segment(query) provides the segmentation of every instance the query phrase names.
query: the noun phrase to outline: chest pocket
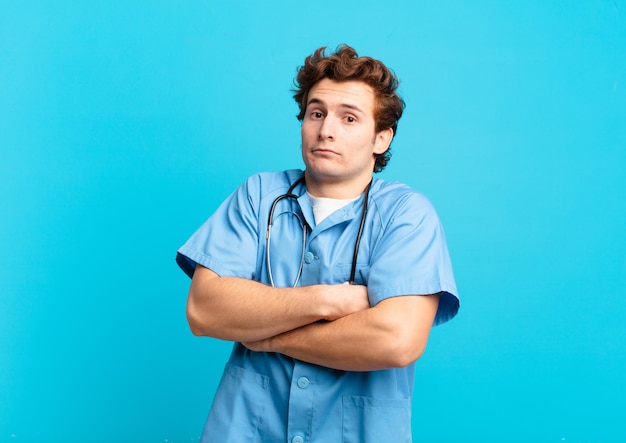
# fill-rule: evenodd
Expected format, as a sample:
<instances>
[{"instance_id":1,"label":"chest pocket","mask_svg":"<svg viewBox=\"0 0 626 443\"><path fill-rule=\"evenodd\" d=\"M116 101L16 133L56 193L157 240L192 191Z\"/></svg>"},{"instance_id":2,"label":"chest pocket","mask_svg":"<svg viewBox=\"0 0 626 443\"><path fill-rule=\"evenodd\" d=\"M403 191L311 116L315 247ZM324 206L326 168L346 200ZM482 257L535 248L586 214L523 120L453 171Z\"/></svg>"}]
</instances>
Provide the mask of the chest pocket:
<instances>
[{"instance_id":1,"label":"chest pocket","mask_svg":"<svg viewBox=\"0 0 626 443\"><path fill-rule=\"evenodd\" d=\"M333 281L336 283L344 283L349 282L352 268L352 264L336 264L333 268ZM360 265L358 262L356 266L355 279L355 283L359 285L366 285L369 278L370 266L366 265Z\"/></svg>"}]
</instances>

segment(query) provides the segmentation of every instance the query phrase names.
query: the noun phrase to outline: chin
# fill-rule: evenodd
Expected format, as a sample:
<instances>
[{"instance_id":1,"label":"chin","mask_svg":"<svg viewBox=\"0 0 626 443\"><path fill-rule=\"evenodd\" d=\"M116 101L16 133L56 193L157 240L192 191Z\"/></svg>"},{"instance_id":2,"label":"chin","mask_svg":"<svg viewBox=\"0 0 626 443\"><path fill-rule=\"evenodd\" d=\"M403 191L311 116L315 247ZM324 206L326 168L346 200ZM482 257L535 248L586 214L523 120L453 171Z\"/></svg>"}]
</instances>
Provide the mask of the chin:
<instances>
[{"instance_id":1,"label":"chin","mask_svg":"<svg viewBox=\"0 0 626 443\"><path fill-rule=\"evenodd\" d=\"M320 164L320 162L308 163L305 162L307 172L312 176L323 178L323 177L332 178L340 175L340 170L336 166L325 164Z\"/></svg>"}]
</instances>

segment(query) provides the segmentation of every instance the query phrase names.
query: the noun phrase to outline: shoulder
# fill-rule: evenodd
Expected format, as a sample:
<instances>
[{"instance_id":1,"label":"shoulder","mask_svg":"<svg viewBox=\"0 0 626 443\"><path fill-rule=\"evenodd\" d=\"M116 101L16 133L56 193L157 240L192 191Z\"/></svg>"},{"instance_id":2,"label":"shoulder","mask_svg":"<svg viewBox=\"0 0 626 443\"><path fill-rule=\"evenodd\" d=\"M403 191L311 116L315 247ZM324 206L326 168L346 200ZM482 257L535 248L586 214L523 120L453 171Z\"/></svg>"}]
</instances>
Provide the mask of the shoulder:
<instances>
[{"instance_id":1,"label":"shoulder","mask_svg":"<svg viewBox=\"0 0 626 443\"><path fill-rule=\"evenodd\" d=\"M402 216L409 216L418 220L430 215L436 217L436 213L433 204L425 195L403 183L395 181L386 181L378 179L374 179L370 193L370 204L374 206L382 218L389 220Z\"/></svg>"},{"instance_id":2,"label":"shoulder","mask_svg":"<svg viewBox=\"0 0 626 443\"><path fill-rule=\"evenodd\" d=\"M250 176L245 180L243 185L252 188L257 188L272 189L270 188L289 186L303 174L303 171L298 169L293 169L291 170L268 172L262 172L256 173Z\"/></svg>"},{"instance_id":3,"label":"shoulder","mask_svg":"<svg viewBox=\"0 0 626 443\"><path fill-rule=\"evenodd\" d=\"M239 188L239 192L245 194L252 199L258 201L276 194L284 193L287 188L302 175L303 171L296 169L291 170L268 172L262 172L256 173L250 176L243 182Z\"/></svg>"}]
</instances>

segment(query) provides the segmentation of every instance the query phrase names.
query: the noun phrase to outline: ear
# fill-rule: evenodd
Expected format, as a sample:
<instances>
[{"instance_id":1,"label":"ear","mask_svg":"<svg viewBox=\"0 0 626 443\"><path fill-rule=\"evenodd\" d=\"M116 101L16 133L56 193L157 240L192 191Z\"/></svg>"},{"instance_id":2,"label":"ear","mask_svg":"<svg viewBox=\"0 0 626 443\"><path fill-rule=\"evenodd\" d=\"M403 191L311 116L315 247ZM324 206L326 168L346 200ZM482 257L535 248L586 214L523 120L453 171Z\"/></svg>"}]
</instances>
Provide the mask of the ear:
<instances>
[{"instance_id":1,"label":"ear","mask_svg":"<svg viewBox=\"0 0 626 443\"><path fill-rule=\"evenodd\" d=\"M394 133L392 128L387 128L377 133L375 137L374 148L374 154L381 154L387 151L393 138Z\"/></svg>"}]
</instances>

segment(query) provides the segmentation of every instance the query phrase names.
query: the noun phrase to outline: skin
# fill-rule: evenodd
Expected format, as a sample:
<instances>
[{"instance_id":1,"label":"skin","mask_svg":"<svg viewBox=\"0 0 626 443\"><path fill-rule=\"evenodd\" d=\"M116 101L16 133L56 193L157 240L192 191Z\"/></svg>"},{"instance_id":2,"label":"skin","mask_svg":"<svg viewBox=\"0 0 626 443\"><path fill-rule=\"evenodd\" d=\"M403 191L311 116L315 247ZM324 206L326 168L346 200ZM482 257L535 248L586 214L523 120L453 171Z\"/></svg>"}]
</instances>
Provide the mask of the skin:
<instances>
[{"instance_id":1,"label":"skin","mask_svg":"<svg viewBox=\"0 0 626 443\"><path fill-rule=\"evenodd\" d=\"M198 265L192 279L187 306L187 319L194 335L209 336L231 341L248 342L258 342L297 328L322 320L331 322L350 314L369 308L366 287L356 285L316 285L293 288L275 288L250 280L233 277L220 277L208 268Z\"/></svg>"},{"instance_id":2,"label":"skin","mask_svg":"<svg viewBox=\"0 0 626 443\"><path fill-rule=\"evenodd\" d=\"M388 148L394 135L391 128L376 133L374 116L375 96L371 87L360 81L337 82L329 79L322 79L312 87L309 93L306 112L302 122L301 134L302 140L302 157L306 166L305 175L308 192L317 197L338 198L353 198L359 196L371 179L375 161L374 154L384 153Z\"/></svg>"},{"instance_id":3,"label":"skin","mask_svg":"<svg viewBox=\"0 0 626 443\"><path fill-rule=\"evenodd\" d=\"M240 342L252 351L278 352L300 360L339 370L367 371L406 366L419 358L425 349L438 306L439 295L399 294L370 307L365 286L351 285L316 285L293 288L273 288L257 282L239 278L219 276L211 270L198 265L191 284L187 306L188 321L193 334ZM376 133L374 116L375 94L369 86L360 81L338 82L322 78L310 91L302 127L302 157L306 166L305 174L308 192L317 197L340 198L353 198L360 195L371 179L375 161L374 154L386 152L393 137L391 128Z\"/></svg>"}]
</instances>

